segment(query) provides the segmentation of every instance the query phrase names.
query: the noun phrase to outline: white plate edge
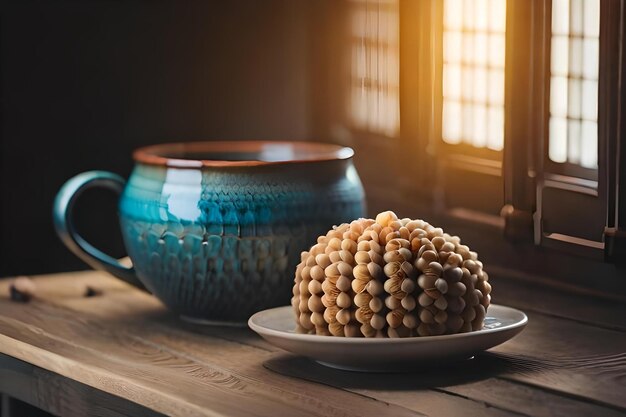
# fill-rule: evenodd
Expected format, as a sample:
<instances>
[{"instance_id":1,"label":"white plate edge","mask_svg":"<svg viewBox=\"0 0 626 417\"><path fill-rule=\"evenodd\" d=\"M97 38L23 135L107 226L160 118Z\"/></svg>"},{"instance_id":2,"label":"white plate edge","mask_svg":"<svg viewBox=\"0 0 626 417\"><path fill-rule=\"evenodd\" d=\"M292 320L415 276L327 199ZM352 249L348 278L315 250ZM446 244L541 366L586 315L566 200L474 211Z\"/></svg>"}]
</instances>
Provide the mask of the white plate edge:
<instances>
[{"instance_id":1,"label":"white plate edge","mask_svg":"<svg viewBox=\"0 0 626 417\"><path fill-rule=\"evenodd\" d=\"M272 310L291 308L291 306L284 306L263 310L252 315L248 321L248 326L259 335L263 337L265 335L294 340L325 343L339 343L380 344L400 344L421 342L423 343L461 338L478 337L485 336L489 334L498 333L524 327L528 324L528 316L522 311L512 307L495 304L490 306L496 306L515 311L524 317L518 322L493 329L484 329L477 331L447 335L433 336L420 336L400 338L374 338L352 337L338 337L286 332L268 328L254 323L255 317Z\"/></svg>"}]
</instances>

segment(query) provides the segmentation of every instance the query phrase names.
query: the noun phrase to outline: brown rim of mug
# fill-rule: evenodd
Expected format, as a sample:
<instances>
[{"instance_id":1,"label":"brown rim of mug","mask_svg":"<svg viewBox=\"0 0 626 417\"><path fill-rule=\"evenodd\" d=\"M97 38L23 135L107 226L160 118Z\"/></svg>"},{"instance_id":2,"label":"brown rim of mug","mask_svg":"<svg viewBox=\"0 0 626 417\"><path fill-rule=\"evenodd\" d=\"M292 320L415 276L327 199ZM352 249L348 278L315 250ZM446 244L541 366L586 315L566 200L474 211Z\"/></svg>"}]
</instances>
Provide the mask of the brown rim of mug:
<instances>
[{"instance_id":1,"label":"brown rim of mug","mask_svg":"<svg viewBox=\"0 0 626 417\"><path fill-rule=\"evenodd\" d=\"M135 150L132 158L137 162L145 164L179 168L224 167L244 167L316 162L349 159L355 154L352 148L327 143L298 141L206 141L202 142L192 142L170 143L146 146ZM242 152L261 152L264 145L285 146L291 147L295 152L300 154L291 159L273 161L259 160L241 160L195 159L191 157L194 153L229 152L235 153Z\"/></svg>"}]
</instances>

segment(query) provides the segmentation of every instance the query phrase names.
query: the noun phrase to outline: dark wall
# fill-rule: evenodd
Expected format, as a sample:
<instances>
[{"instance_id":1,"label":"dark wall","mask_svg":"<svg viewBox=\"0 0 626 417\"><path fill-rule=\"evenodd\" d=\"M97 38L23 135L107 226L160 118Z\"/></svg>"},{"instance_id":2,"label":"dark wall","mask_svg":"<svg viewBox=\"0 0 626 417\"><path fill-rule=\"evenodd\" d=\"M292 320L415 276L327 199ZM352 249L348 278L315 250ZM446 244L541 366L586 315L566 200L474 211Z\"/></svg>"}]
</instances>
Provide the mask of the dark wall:
<instances>
[{"instance_id":1,"label":"dark wall","mask_svg":"<svg viewBox=\"0 0 626 417\"><path fill-rule=\"evenodd\" d=\"M127 176L132 166L131 151L138 146L159 142L207 139L305 139L308 134L307 3L299 0L159 1L52 0L46 1L10 0L2 2L0 20L0 54L2 121L0 172L0 208L1 220L0 275L27 274L84 268L62 245L54 234L51 221L51 206L55 193L65 180L83 170L106 169ZM94 191L88 193L77 207L79 229L95 244L117 257L124 254L115 214L115 196Z\"/></svg>"}]
</instances>

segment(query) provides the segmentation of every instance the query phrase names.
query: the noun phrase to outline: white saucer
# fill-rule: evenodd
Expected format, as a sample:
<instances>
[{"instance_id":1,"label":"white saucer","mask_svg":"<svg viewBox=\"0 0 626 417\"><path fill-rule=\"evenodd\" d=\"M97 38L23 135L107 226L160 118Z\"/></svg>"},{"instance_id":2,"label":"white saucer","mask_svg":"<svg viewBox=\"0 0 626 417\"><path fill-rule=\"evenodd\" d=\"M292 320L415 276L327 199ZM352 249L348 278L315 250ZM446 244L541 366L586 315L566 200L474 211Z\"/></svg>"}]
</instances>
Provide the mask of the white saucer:
<instances>
[{"instance_id":1,"label":"white saucer","mask_svg":"<svg viewBox=\"0 0 626 417\"><path fill-rule=\"evenodd\" d=\"M249 319L248 325L271 344L296 354L309 357L326 366L347 370L377 372L413 370L455 360L471 359L475 354L498 345L512 338L522 331L528 322L528 318L523 312L509 307L492 304L488 309L488 313L483 330L466 333L450 335L390 339L372 338L356 338L325 336L295 333L294 313L291 306L279 307L258 312Z\"/></svg>"}]
</instances>

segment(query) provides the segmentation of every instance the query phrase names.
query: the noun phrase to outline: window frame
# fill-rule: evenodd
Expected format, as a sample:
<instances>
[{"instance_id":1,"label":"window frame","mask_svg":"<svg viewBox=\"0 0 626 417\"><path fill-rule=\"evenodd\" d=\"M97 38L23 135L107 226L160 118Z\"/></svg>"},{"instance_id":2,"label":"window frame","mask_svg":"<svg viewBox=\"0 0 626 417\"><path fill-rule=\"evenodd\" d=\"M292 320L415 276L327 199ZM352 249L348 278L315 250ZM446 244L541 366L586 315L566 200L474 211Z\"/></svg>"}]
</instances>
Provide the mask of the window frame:
<instances>
[{"instance_id":1,"label":"window frame","mask_svg":"<svg viewBox=\"0 0 626 417\"><path fill-rule=\"evenodd\" d=\"M611 97L616 91L613 72L622 70L616 61L618 43L623 43L619 36L621 5L615 10L615 1L600 0L600 40L598 94L598 170L592 170L566 163L555 163L548 158L549 95L552 0L535 0L528 5L534 9L533 19L537 28L534 55L541 58L541 64L535 67L533 77L538 85L543 86L535 91L541 101L541 111L535 114L534 122L539 130L539 144L536 151L536 206L534 226L534 240L536 244L560 249L601 259L605 251L604 232L607 222L608 197L607 190L607 146L612 141L609 135L610 125L615 123L615 116L618 109L612 103L616 100ZM569 200L569 206L581 207L575 215L570 215L564 201L547 201L545 196L557 193ZM560 232L575 223L580 227L579 234ZM551 220L546 212L561 213L560 220L553 214ZM550 230L547 226L551 221L554 223ZM588 218L595 219L589 225Z\"/></svg>"},{"instance_id":2,"label":"window frame","mask_svg":"<svg viewBox=\"0 0 626 417\"><path fill-rule=\"evenodd\" d=\"M599 29L606 42L600 44L600 53L604 53L608 57L605 64L608 69L604 84L599 87L600 95L599 108L607 109L607 116L605 122L600 127L599 136L603 141L600 149L605 161L601 168L601 176L606 179L602 187L606 194L607 210L607 223L604 231L605 247L605 259L616 264L621 268L626 267L626 82L626 5L624 1L607 2L604 12L607 16L614 17Z\"/></svg>"},{"instance_id":3,"label":"window frame","mask_svg":"<svg viewBox=\"0 0 626 417\"><path fill-rule=\"evenodd\" d=\"M449 216L464 219L473 218L480 223L501 228L504 224L499 214L504 204L504 198L494 200L493 196L501 195L504 187L503 166L504 150L497 151L486 148L478 148L466 143L450 144L443 140L443 78L444 56L443 46L444 24L444 1L424 2L423 15L431 18L423 24L422 30L429 32L422 37L424 41L418 46L429 53L424 62L430 62L434 57L427 82L435 85L431 91L432 101L430 106L423 108L425 116L421 119L434 126L429 127L430 135L429 146L436 161L436 188L433 193L434 207L437 212L444 212ZM466 194L459 195L459 189L469 190ZM419 131L425 131L428 127L422 124ZM459 184L453 192L450 187ZM505 89L505 102L508 94ZM493 203L485 205L489 200ZM477 187L478 182L481 186Z\"/></svg>"},{"instance_id":4,"label":"window frame","mask_svg":"<svg viewBox=\"0 0 626 417\"><path fill-rule=\"evenodd\" d=\"M533 242L538 245L561 249L595 258L602 257L604 249L603 230L607 208L607 145L610 141L607 132L617 110L615 100L607 97L615 93L615 77L607 75L607 69L621 68L618 62L609 62L619 55L610 39L624 39L616 36L624 23L619 21L623 7L607 0L601 0L599 93L598 98L598 169L594 170L568 163L558 164L548 159L549 94L551 31L551 0L507 1L507 21L505 67L505 139L503 152L479 149L463 144L451 145L444 142L441 137L442 82L443 54L441 46L443 35L443 2L435 2L429 13L428 31L435 34L433 41L428 35L421 37L429 42L420 42L420 49L435 48L434 74L431 69L428 80L435 83L433 104L421 112L428 113L415 133L429 131L429 147L438 164L436 181L438 185L433 197L436 210L445 210L453 215L458 211L446 204L446 184L444 172L453 166L460 172L481 172L487 175L497 175L499 167L492 162L500 160L504 199L500 214L503 220L504 234L512 240ZM553 197L555 193L565 193L576 205L585 208L579 211L598 220L579 236L565 231L562 216L553 216L555 212L567 213L567 208ZM488 198L498 191L493 186L480 189L478 198ZM579 212L577 218L567 219L568 223L586 223ZM431 120L435 120L435 126L427 126ZM491 216L487 223L496 224ZM551 230L546 226L555 224Z\"/></svg>"},{"instance_id":5,"label":"window frame","mask_svg":"<svg viewBox=\"0 0 626 417\"><path fill-rule=\"evenodd\" d=\"M329 74L349 46L336 38L345 28L346 2L323 2L328 34L313 56L327 56L321 75L314 74L313 85L325 85L313 91L313 135L357 148L356 162L370 198L382 201L388 197L390 184L408 208L416 205L438 216L446 216L498 228L511 241L557 249L597 259L623 250L626 218L626 193L625 128L620 125L626 106L622 92L624 60L624 3L601 0L600 66L598 123L599 163L596 181L581 173L566 169L558 171L547 162L547 125L549 118L548 98L550 31L550 0L508 0L505 66L505 140L502 152L475 148L469 145L450 145L441 140L443 2L416 2L412 0L399 0L400 108L400 130L397 137L389 137L351 128L346 114L337 106L344 106L346 74ZM604 237L606 244L588 244L576 236L570 239L558 230L549 230L554 235L546 236L544 227L546 208L563 211L558 203L548 202L542 197L545 189L556 189L581 200L581 206L589 205L583 199L592 197L603 204L586 212L604 222L597 243ZM484 199L497 194L502 196L501 206L488 212L472 209L472 204L452 206L449 202L446 189L450 176L446 174L452 165L458 178L472 173L500 181L478 190L476 200ZM377 163L381 160L396 161L398 166L381 171ZM329 97L340 98L327 107ZM336 132L337 125L344 128L343 132ZM432 48L438 52L432 61Z\"/></svg>"}]
</instances>

